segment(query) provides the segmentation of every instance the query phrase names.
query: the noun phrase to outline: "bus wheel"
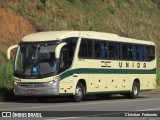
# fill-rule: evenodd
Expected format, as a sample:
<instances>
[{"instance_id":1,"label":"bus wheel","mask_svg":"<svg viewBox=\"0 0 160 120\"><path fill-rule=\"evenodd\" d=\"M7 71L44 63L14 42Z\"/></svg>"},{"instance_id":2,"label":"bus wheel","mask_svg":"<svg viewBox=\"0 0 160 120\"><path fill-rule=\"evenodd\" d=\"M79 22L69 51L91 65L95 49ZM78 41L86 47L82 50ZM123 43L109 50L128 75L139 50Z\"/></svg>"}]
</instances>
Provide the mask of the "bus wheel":
<instances>
[{"instance_id":1,"label":"bus wheel","mask_svg":"<svg viewBox=\"0 0 160 120\"><path fill-rule=\"evenodd\" d=\"M130 94L130 98L132 99L136 99L138 97L139 91L139 84L137 82L133 82L132 88L132 92Z\"/></svg>"},{"instance_id":2,"label":"bus wheel","mask_svg":"<svg viewBox=\"0 0 160 120\"><path fill-rule=\"evenodd\" d=\"M81 83L78 83L75 90L75 96L74 94L73 99L75 102L79 102L83 100L84 96L84 94L85 90L83 89L85 89Z\"/></svg>"}]
</instances>

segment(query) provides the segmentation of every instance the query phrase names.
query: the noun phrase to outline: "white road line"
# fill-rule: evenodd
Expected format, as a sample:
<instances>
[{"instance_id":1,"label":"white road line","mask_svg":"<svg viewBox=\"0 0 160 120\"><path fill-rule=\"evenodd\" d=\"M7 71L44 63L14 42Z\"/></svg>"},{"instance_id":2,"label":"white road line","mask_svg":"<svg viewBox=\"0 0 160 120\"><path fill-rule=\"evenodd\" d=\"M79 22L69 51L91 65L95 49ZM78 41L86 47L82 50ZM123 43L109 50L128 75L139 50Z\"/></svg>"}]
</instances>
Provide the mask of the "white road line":
<instances>
[{"instance_id":1,"label":"white road line","mask_svg":"<svg viewBox=\"0 0 160 120\"><path fill-rule=\"evenodd\" d=\"M83 117L62 117L64 118L59 118L47 119L45 120L61 120L70 119L81 118ZM86 117L87 117L87 116L86 115Z\"/></svg>"},{"instance_id":2,"label":"white road line","mask_svg":"<svg viewBox=\"0 0 160 120\"><path fill-rule=\"evenodd\" d=\"M160 108L154 108L150 109L138 110L136 111L149 111L160 110Z\"/></svg>"},{"instance_id":3,"label":"white road line","mask_svg":"<svg viewBox=\"0 0 160 120\"><path fill-rule=\"evenodd\" d=\"M0 102L0 104L9 104L7 103L6 103Z\"/></svg>"}]
</instances>

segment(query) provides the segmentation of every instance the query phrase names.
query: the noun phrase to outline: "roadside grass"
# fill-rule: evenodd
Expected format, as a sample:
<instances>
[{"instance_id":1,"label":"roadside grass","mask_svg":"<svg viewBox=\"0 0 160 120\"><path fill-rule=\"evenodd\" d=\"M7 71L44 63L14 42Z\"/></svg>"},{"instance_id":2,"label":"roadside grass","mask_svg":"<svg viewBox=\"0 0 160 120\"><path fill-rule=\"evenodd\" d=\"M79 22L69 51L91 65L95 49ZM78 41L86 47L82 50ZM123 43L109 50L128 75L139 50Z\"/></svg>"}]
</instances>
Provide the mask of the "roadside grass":
<instances>
[{"instance_id":1,"label":"roadside grass","mask_svg":"<svg viewBox=\"0 0 160 120\"><path fill-rule=\"evenodd\" d=\"M160 68L158 68L157 71L157 85L159 85L160 87Z\"/></svg>"},{"instance_id":2,"label":"roadside grass","mask_svg":"<svg viewBox=\"0 0 160 120\"><path fill-rule=\"evenodd\" d=\"M13 94L13 62L11 61L7 61L6 63L0 64L0 99L4 101L8 101L13 99L14 95Z\"/></svg>"},{"instance_id":3,"label":"roadside grass","mask_svg":"<svg viewBox=\"0 0 160 120\"><path fill-rule=\"evenodd\" d=\"M157 85L160 86L160 57L158 57L157 62Z\"/></svg>"},{"instance_id":4,"label":"roadside grass","mask_svg":"<svg viewBox=\"0 0 160 120\"><path fill-rule=\"evenodd\" d=\"M154 92L160 92L160 83L159 86L157 86L155 90L152 91Z\"/></svg>"},{"instance_id":5,"label":"roadside grass","mask_svg":"<svg viewBox=\"0 0 160 120\"><path fill-rule=\"evenodd\" d=\"M60 2L57 0L46 0L46 2L42 2L41 0L32 1L28 0L24 0L23 2L14 1L16 2L6 2L3 0L0 3L2 7L8 8L13 10L22 15L37 27L37 31L52 30L83 30L98 31L114 33L122 36L134 38L154 41L159 49L160 43L158 40L160 39L160 35L159 22L160 16L158 16L160 12L158 8L158 4L150 0L139 0L141 1L136 0L134 1L130 0L126 1L116 0L93 0L95 1L87 0L64 0Z\"/></svg>"}]
</instances>

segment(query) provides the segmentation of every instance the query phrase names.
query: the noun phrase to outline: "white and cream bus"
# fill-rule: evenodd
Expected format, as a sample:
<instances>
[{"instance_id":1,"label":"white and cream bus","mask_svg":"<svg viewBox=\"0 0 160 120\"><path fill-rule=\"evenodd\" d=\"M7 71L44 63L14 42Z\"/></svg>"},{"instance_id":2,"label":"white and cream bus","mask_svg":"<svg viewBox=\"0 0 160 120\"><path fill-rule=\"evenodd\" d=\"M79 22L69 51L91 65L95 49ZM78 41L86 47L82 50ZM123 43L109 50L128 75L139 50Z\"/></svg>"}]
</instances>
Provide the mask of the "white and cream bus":
<instances>
[{"instance_id":1,"label":"white and cream bus","mask_svg":"<svg viewBox=\"0 0 160 120\"><path fill-rule=\"evenodd\" d=\"M15 45L10 47L7 52L8 59L10 59L10 53L12 49L17 48L17 52L15 60L14 71L14 94L20 96L42 96L41 100L45 99L45 96L68 95L72 95L75 101L82 101L87 94L102 94L108 96L114 93L122 94L129 97L134 99L137 98L139 91L155 89L156 85L156 67L155 44L152 42L133 39L129 38L121 37L115 34L97 32L83 31L54 31L50 32L43 32L31 34L23 37L19 45Z\"/></svg>"}]
</instances>

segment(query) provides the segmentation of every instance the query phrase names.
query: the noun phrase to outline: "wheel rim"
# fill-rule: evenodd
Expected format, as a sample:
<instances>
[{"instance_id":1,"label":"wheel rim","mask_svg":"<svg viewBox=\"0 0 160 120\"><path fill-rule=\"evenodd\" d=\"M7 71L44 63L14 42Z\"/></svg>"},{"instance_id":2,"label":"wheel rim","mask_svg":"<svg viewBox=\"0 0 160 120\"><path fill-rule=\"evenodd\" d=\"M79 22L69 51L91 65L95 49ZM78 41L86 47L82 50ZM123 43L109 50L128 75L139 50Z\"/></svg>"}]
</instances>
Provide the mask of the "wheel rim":
<instances>
[{"instance_id":1,"label":"wheel rim","mask_svg":"<svg viewBox=\"0 0 160 120\"><path fill-rule=\"evenodd\" d=\"M76 96L77 98L81 98L82 96L82 89L78 87L76 89Z\"/></svg>"},{"instance_id":2,"label":"wheel rim","mask_svg":"<svg viewBox=\"0 0 160 120\"><path fill-rule=\"evenodd\" d=\"M133 91L134 95L137 95L138 91L138 88L135 86L134 85Z\"/></svg>"}]
</instances>

